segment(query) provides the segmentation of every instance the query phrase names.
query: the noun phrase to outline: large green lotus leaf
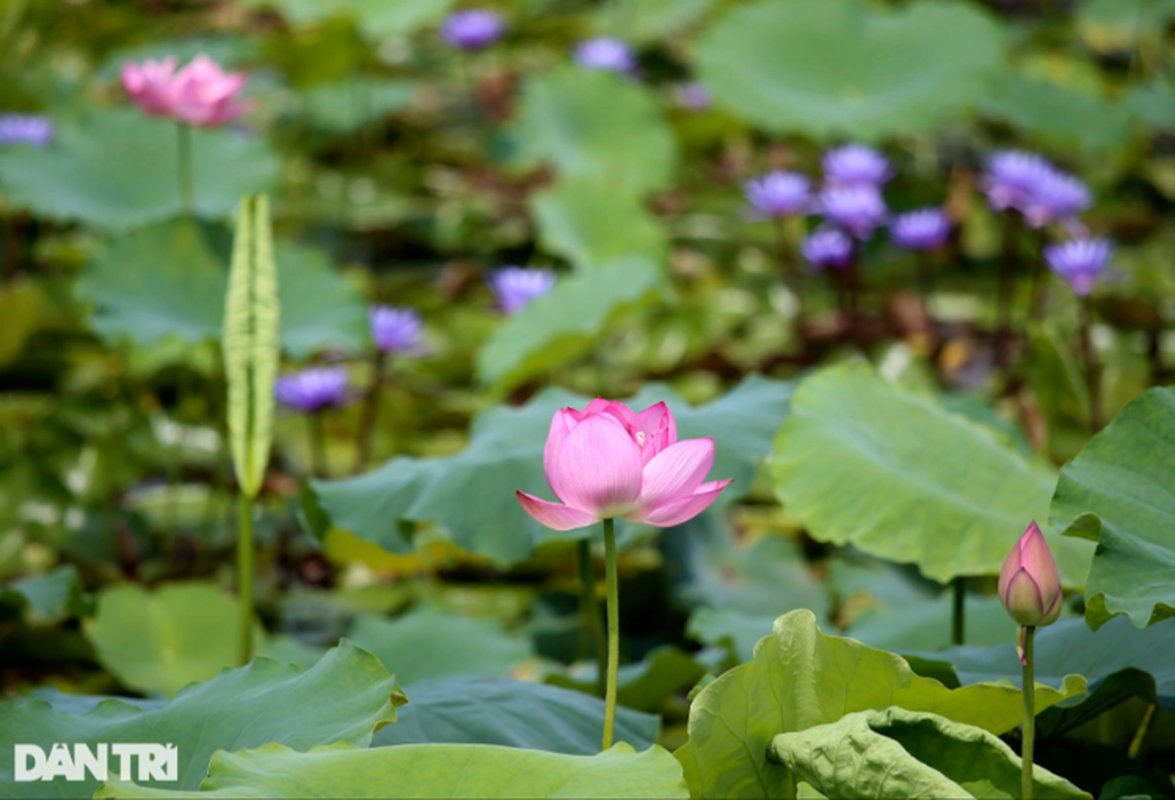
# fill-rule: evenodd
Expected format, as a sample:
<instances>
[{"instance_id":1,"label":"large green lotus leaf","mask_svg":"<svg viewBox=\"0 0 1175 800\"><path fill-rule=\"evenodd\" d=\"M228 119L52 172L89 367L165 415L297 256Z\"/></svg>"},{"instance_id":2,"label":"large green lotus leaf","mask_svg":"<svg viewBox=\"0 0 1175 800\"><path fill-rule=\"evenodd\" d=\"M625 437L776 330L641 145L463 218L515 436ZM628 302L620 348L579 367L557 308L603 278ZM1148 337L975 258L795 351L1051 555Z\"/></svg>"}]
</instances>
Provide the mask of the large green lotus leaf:
<instances>
[{"instance_id":1,"label":"large green lotus leaf","mask_svg":"<svg viewBox=\"0 0 1175 800\"><path fill-rule=\"evenodd\" d=\"M618 672L618 704L629 708L653 712L660 710L668 698L686 692L708 673L718 669L726 658L726 654L722 649L708 648L695 653L687 653L672 645L663 645L649 652L641 662L619 666ZM598 690L596 662L580 662L564 673L554 673L545 678L546 683L594 695Z\"/></svg>"},{"instance_id":2,"label":"large green lotus leaf","mask_svg":"<svg viewBox=\"0 0 1175 800\"><path fill-rule=\"evenodd\" d=\"M139 229L116 237L93 257L81 280L80 292L96 306L91 326L103 337L113 341L125 336L139 344L150 345L171 336L193 343L221 338L230 241L226 229L200 225L187 220L174 220ZM366 339L366 309L360 290L334 271L325 253L292 244L280 244L276 248L283 348L293 357L302 357L326 346L357 350Z\"/></svg>"},{"instance_id":3,"label":"large green lotus leaf","mask_svg":"<svg viewBox=\"0 0 1175 800\"><path fill-rule=\"evenodd\" d=\"M615 36L636 44L645 44L674 34L689 26L709 9L714 4L714 0L619 0L600 10L596 16L596 26L602 35Z\"/></svg>"},{"instance_id":4,"label":"large green lotus leaf","mask_svg":"<svg viewBox=\"0 0 1175 800\"><path fill-rule=\"evenodd\" d=\"M409 687L418 680L453 675L503 675L512 667L533 655L530 639L508 633L494 620L478 620L426 606L391 620L373 615L359 615L348 634L349 638L378 657L390 671L394 672L402 684Z\"/></svg>"},{"instance_id":5,"label":"large green lotus leaf","mask_svg":"<svg viewBox=\"0 0 1175 800\"><path fill-rule=\"evenodd\" d=\"M1132 696L1137 696L1175 712L1175 621L1166 621L1144 630L1135 629L1126 619L1113 619L1094 633L1078 618L1063 618L1053 625L1038 630L1035 637L1035 677L1037 682L1060 688L1072 674L1081 674L1088 682L1089 694L1069 701L1046 712L1038 722L1038 727L1052 732L1071 728ZM986 681L1005 681L1018 686L1022 683L1021 667L1014 645L1010 642L999 646L951 648L934 653L916 654L928 662L939 662L952 668L960 684L971 684ZM927 670L920 662L919 671Z\"/></svg>"},{"instance_id":6,"label":"large green lotus leaf","mask_svg":"<svg viewBox=\"0 0 1175 800\"><path fill-rule=\"evenodd\" d=\"M986 428L945 410L935 397L891 384L860 365L842 365L822 370L800 384L793 400L791 413L779 432L770 464L780 497L789 512L803 521L812 537L841 545L849 543L867 553L899 562L916 564L925 576L944 583L958 575L996 575L1007 555L1032 520L1045 521L1056 476L1048 469L1030 463ZM1088 569L1091 547L1045 530L1066 586L1081 587Z\"/></svg>"},{"instance_id":7,"label":"large green lotus leaf","mask_svg":"<svg viewBox=\"0 0 1175 800\"><path fill-rule=\"evenodd\" d=\"M175 125L148 117L134 108L95 110L79 124L62 126L50 147L44 149L10 148L0 152L0 182L9 201L44 216L67 221L78 220L95 226L129 228L176 217L182 212L177 173L177 137ZM194 207L199 217L224 218L231 216L242 196L273 190L278 174L278 157L263 139L227 129L195 129L192 133Z\"/></svg>"},{"instance_id":8,"label":"large green lotus leaf","mask_svg":"<svg viewBox=\"0 0 1175 800\"><path fill-rule=\"evenodd\" d=\"M97 594L95 616L84 621L83 629L99 660L125 686L147 694L160 693L171 696L190 683L211 680L224 668L238 663L239 653L234 638L223 634L239 625L236 599L211 584L190 582L165 585L153 592L131 583L108 585ZM259 629L254 638L259 643Z\"/></svg>"},{"instance_id":9,"label":"large green lotus leaf","mask_svg":"<svg viewBox=\"0 0 1175 800\"><path fill-rule=\"evenodd\" d=\"M1044 81L1007 74L996 81L982 104L981 112L986 117L1010 124L1044 144L1065 152L1077 149L1090 153L1103 153L1122 149L1129 141L1131 133L1130 111L1119 104L1112 104L1098 96L1077 91Z\"/></svg>"},{"instance_id":10,"label":"large green lotus leaf","mask_svg":"<svg viewBox=\"0 0 1175 800\"><path fill-rule=\"evenodd\" d=\"M601 267L632 256L643 256L656 265L663 263L667 250L667 239L664 230L637 199L618 192L610 184L584 179L562 181L558 187L531 195L530 208L537 222L539 240L546 250L564 257L578 268Z\"/></svg>"},{"instance_id":11,"label":"large green lotus leaf","mask_svg":"<svg viewBox=\"0 0 1175 800\"><path fill-rule=\"evenodd\" d=\"M11 754L13 743L37 743L48 753L53 743L171 743L178 749L178 783L150 783L139 791L156 792L162 787L194 791L200 785L215 751L258 747L277 741L297 751L342 741L366 748L375 730L396 720L395 707L405 701L394 679L374 657L345 640L307 671L266 658L257 658L245 667L224 671L209 682L190 685L165 706L144 710L120 700L105 699L83 715L56 710L46 700L0 703L0 751ZM0 797L91 797L98 785L97 780L14 783L11 758L0 759ZM224 636L231 626L208 636L207 643Z\"/></svg>"},{"instance_id":12,"label":"large green lotus leaf","mask_svg":"<svg viewBox=\"0 0 1175 800\"><path fill-rule=\"evenodd\" d=\"M771 758L791 770L792 774L826 796L848 800L901 800L917 797L978 798L1019 797L1022 761L1008 745L988 731L929 713L912 712L897 707L849 714L836 722L775 736L770 746ZM1035 798L1091 798L1088 794L1036 764L1032 773Z\"/></svg>"},{"instance_id":13,"label":"large green lotus leaf","mask_svg":"<svg viewBox=\"0 0 1175 800\"><path fill-rule=\"evenodd\" d=\"M523 162L550 162L561 176L594 179L608 186L611 192L641 193L666 187L672 180L678 160L677 142L650 90L613 72L566 66L531 78L523 89L519 121L514 131Z\"/></svg>"},{"instance_id":14,"label":"large green lotus leaf","mask_svg":"<svg viewBox=\"0 0 1175 800\"><path fill-rule=\"evenodd\" d=\"M718 102L749 122L777 133L803 133L818 138L845 136L872 140L904 132L932 130L941 120L975 102L1003 58L1003 40L998 26L983 11L959 2L910 2L897 11L884 11L858 0L777 0L738 7L706 33L698 49L699 74Z\"/></svg>"},{"instance_id":15,"label":"large green lotus leaf","mask_svg":"<svg viewBox=\"0 0 1175 800\"><path fill-rule=\"evenodd\" d=\"M397 0L389 3L384 0L246 0L249 5L274 8L282 12L289 21L296 24L311 24L337 18L351 19L369 37L380 40L390 37L405 36L425 26L438 22L454 3L454 0Z\"/></svg>"},{"instance_id":16,"label":"large green lotus leaf","mask_svg":"<svg viewBox=\"0 0 1175 800\"><path fill-rule=\"evenodd\" d=\"M639 753L622 742L605 752L587 757L480 744L409 744L393 747L360 749L342 744L301 753L279 744L237 753L218 752L199 792L159 792L112 780L94 796L100 798L189 798L197 800L216 798L278 798L332 797L402 799L436 799L619 798L687 798L679 764L658 745Z\"/></svg>"},{"instance_id":17,"label":"large green lotus leaf","mask_svg":"<svg viewBox=\"0 0 1175 800\"><path fill-rule=\"evenodd\" d=\"M645 258L635 256L598 269L586 270L562 278L550 293L533 301L517 314L510 317L496 329L478 353L477 369L478 377L501 393L557 367L571 363L590 349L607 329L609 321L615 314L647 297L662 281L661 271Z\"/></svg>"},{"instance_id":18,"label":"large green lotus leaf","mask_svg":"<svg viewBox=\"0 0 1175 800\"><path fill-rule=\"evenodd\" d=\"M532 682L482 676L451 676L414 682L407 693L411 702L399 710L396 724L382 728L373 738L372 746L435 743L490 744L576 755L592 755L599 752L605 708L603 700L580 692ZM615 738L640 750L651 747L661 728L659 717L620 706L617 710Z\"/></svg>"},{"instance_id":19,"label":"large green lotus leaf","mask_svg":"<svg viewBox=\"0 0 1175 800\"><path fill-rule=\"evenodd\" d=\"M1167 81L1157 77L1149 82L1132 87L1123 98L1123 104L1136 122L1154 133L1168 132L1175 129L1175 88Z\"/></svg>"},{"instance_id":20,"label":"large green lotus leaf","mask_svg":"<svg viewBox=\"0 0 1175 800\"><path fill-rule=\"evenodd\" d=\"M895 706L913 711L930 712L1001 735L1022 722L1021 691L1009 685L981 684L951 690L938 681L916 675L902 657L847 639L822 634L811 611L796 610L776 620L773 634L758 643L753 661L728 671L699 693L690 710L688 742L675 753L683 765L692 796L712 798L795 798L795 782L785 768L767 761L767 750L774 736L835 722L848 713ZM1061 692L1040 684L1037 688L1038 712L1084 690L1084 682L1074 675Z\"/></svg>"},{"instance_id":21,"label":"large green lotus leaf","mask_svg":"<svg viewBox=\"0 0 1175 800\"><path fill-rule=\"evenodd\" d=\"M8 601L27 607L39 618L45 620L55 620L66 614L78 615L89 612L91 602L82 585L76 568L72 565L62 565L44 574L26 577L0 584L0 603Z\"/></svg>"},{"instance_id":22,"label":"large green lotus leaf","mask_svg":"<svg viewBox=\"0 0 1175 800\"><path fill-rule=\"evenodd\" d=\"M1132 401L1063 469L1052 501L1051 522L1064 529L1066 536L1083 537L1098 542L1086 586L1086 622L1095 630L1115 615L1126 614L1138 628L1175 615L1175 461L1175 389L1154 387Z\"/></svg>"},{"instance_id":23,"label":"large green lotus leaf","mask_svg":"<svg viewBox=\"0 0 1175 800\"><path fill-rule=\"evenodd\" d=\"M514 563L529 556L537 543L552 536L520 508L515 493L519 489L548 496L541 456L553 413L561 407L585 405L588 399L553 387L540 393L520 408L494 407L477 418L471 427L469 447L456 456L440 458L397 457L369 474L338 481L316 481L311 484L319 503L334 525L393 552L407 552L412 546L402 533L398 521L438 523L460 546L501 563ZM713 437L717 454L711 476L735 479L720 499L725 503L748 492L758 463L770 447L770 438L786 414L792 384L751 376L722 398L699 408L690 408L666 385L649 385L627 402L638 410L663 399L677 416L679 438ZM591 528L574 535L592 536Z\"/></svg>"}]
</instances>

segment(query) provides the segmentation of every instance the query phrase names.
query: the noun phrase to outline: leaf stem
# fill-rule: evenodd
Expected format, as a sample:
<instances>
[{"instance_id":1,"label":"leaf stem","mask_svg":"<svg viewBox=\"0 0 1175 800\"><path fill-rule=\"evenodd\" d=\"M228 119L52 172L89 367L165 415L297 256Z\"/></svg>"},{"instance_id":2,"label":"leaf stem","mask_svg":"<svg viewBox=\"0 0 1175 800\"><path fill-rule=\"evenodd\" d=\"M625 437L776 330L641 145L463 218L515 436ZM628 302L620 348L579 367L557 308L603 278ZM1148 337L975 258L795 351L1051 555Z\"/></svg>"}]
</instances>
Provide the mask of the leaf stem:
<instances>
[{"instance_id":1,"label":"leaf stem","mask_svg":"<svg viewBox=\"0 0 1175 800\"><path fill-rule=\"evenodd\" d=\"M800 265L795 252L788 239L785 219L776 217L775 224L777 254L783 269L788 288L795 298L796 302L796 312L793 322L797 340L802 343L803 332L805 327L806 312Z\"/></svg>"},{"instance_id":2,"label":"leaf stem","mask_svg":"<svg viewBox=\"0 0 1175 800\"><path fill-rule=\"evenodd\" d=\"M239 520L237 549L238 563L238 601L240 616L240 662L242 666L249 663L252 653L253 581L253 560L254 556L253 533L252 500L243 491L239 497Z\"/></svg>"},{"instance_id":3,"label":"leaf stem","mask_svg":"<svg viewBox=\"0 0 1175 800\"><path fill-rule=\"evenodd\" d=\"M951 643L956 646L963 645L965 641L965 614L966 580L964 576L958 576L952 580L953 600L953 611L951 633Z\"/></svg>"},{"instance_id":4,"label":"leaf stem","mask_svg":"<svg viewBox=\"0 0 1175 800\"><path fill-rule=\"evenodd\" d=\"M607 672L605 700L605 716L602 746L602 750L607 750L612 746L614 737L614 725L617 697L617 679L619 656L619 620L617 558L613 518L603 519L603 528L605 549L607 608Z\"/></svg>"},{"instance_id":5,"label":"leaf stem","mask_svg":"<svg viewBox=\"0 0 1175 800\"><path fill-rule=\"evenodd\" d=\"M1005 215L1003 250L1000 267L997 300L997 310L998 318L995 344L997 369L1003 370L1008 366L1011 331L1011 316L1016 274L1019 264L1019 253L1018 248L1021 225L1021 218L1013 211L1007 211Z\"/></svg>"},{"instance_id":6,"label":"leaf stem","mask_svg":"<svg viewBox=\"0 0 1175 800\"><path fill-rule=\"evenodd\" d=\"M1035 730L1034 689L1034 642L1035 626L1024 626L1023 663L1023 673L1022 694L1024 706L1022 753L1021 797L1025 800L1033 800L1033 765Z\"/></svg>"},{"instance_id":7,"label":"leaf stem","mask_svg":"<svg viewBox=\"0 0 1175 800\"><path fill-rule=\"evenodd\" d=\"M182 212L185 217L191 217L194 212L192 166L191 127L185 123L177 122L177 159L178 181Z\"/></svg>"},{"instance_id":8,"label":"leaf stem","mask_svg":"<svg viewBox=\"0 0 1175 800\"><path fill-rule=\"evenodd\" d=\"M1144 742L1153 722L1156 710L1156 704L1152 703L1148 706L1128 749L1128 757L1132 760L1138 760L1141 753Z\"/></svg>"}]
</instances>

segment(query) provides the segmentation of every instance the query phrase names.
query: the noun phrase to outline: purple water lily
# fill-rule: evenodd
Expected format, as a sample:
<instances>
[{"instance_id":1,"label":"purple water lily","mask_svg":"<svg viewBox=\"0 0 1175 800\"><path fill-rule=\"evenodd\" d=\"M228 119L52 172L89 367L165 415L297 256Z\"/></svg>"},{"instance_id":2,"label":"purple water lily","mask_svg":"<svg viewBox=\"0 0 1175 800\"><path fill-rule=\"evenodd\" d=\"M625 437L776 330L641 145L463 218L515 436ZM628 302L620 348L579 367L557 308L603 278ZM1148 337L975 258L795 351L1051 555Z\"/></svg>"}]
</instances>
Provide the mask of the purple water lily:
<instances>
[{"instance_id":1,"label":"purple water lily","mask_svg":"<svg viewBox=\"0 0 1175 800\"><path fill-rule=\"evenodd\" d=\"M47 117L37 115L15 114L6 114L0 117L0 145L5 145L25 143L44 148L50 143L53 137L54 129L52 121Z\"/></svg>"},{"instance_id":2,"label":"purple water lily","mask_svg":"<svg viewBox=\"0 0 1175 800\"><path fill-rule=\"evenodd\" d=\"M555 286L556 276L552 270L544 269L531 269L515 266L509 266L496 270L485 280L493 292L502 311L508 314L515 314L519 312L535 299L548 293Z\"/></svg>"},{"instance_id":3,"label":"purple water lily","mask_svg":"<svg viewBox=\"0 0 1175 800\"><path fill-rule=\"evenodd\" d=\"M370 309L369 316L372 339L378 349L385 353L411 354L419 350L421 343L423 328L421 320L417 313L411 309L377 306Z\"/></svg>"},{"instance_id":4,"label":"purple water lily","mask_svg":"<svg viewBox=\"0 0 1175 800\"><path fill-rule=\"evenodd\" d=\"M938 249L947 241L951 230L951 220L941 208L926 208L897 215L890 223L890 236L894 243L903 248L911 250L926 251Z\"/></svg>"},{"instance_id":5,"label":"purple water lily","mask_svg":"<svg viewBox=\"0 0 1175 800\"><path fill-rule=\"evenodd\" d=\"M826 268L843 269L849 264L853 250L853 243L850 237L842 231L831 227L821 227L806 238L800 247L804 259L814 266L820 269Z\"/></svg>"},{"instance_id":6,"label":"purple water lily","mask_svg":"<svg viewBox=\"0 0 1175 800\"><path fill-rule=\"evenodd\" d=\"M440 28L440 33L447 43L456 48L464 50L475 50L487 47L496 42L505 33L505 22L496 12L480 9L469 9L455 12L447 18Z\"/></svg>"},{"instance_id":7,"label":"purple water lily","mask_svg":"<svg viewBox=\"0 0 1175 800\"><path fill-rule=\"evenodd\" d=\"M584 68L627 74L633 74L637 67L636 57L628 44L619 39L608 37L600 37L582 41L576 45L573 55L576 62Z\"/></svg>"},{"instance_id":8,"label":"purple water lily","mask_svg":"<svg viewBox=\"0 0 1175 800\"><path fill-rule=\"evenodd\" d=\"M833 185L824 189L819 196L817 202L818 211L830 221L861 239L868 238L877 227L885 223L888 211L880 192L876 187L868 185Z\"/></svg>"},{"instance_id":9,"label":"purple water lily","mask_svg":"<svg viewBox=\"0 0 1175 800\"><path fill-rule=\"evenodd\" d=\"M1113 244L1106 238L1089 238L1087 239L1073 239L1065 242L1044 246L1044 258L1050 269L1066 281L1077 295L1084 296L1090 293L1095 282L1105 269L1113 253Z\"/></svg>"},{"instance_id":10,"label":"purple water lily","mask_svg":"<svg viewBox=\"0 0 1175 800\"><path fill-rule=\"evenodd\" d=\"M888 160L876 150L861 144L851 143L827 151L822 158L822 164L825 180L827 185L880 187L893 176Z\"/></svg>"},{"instance_id":11,"label":"purple water lily","mask_svg":"<svg viewBox=\"0 0 1175 800\"><path fill-rule=\"evenodd\" d=\"M347 397L348 389L348 374L344 367L318 367L279 377L275 383L274 390L276 399L284 405L308 413L343 404Z\"/></svg>"},{"instance_id":12,"label":"purple water lily","mask_svg":"<svg viewBox=\"0 0 1175 800\"><path fill-rule=\"evenodd\" d=\"M774 171L744 183L744 195L754 210L760 215L768 217L779 217L804 212L809 206L811 184L807 177L796 172Z\"/></svg>"}]
</instances>

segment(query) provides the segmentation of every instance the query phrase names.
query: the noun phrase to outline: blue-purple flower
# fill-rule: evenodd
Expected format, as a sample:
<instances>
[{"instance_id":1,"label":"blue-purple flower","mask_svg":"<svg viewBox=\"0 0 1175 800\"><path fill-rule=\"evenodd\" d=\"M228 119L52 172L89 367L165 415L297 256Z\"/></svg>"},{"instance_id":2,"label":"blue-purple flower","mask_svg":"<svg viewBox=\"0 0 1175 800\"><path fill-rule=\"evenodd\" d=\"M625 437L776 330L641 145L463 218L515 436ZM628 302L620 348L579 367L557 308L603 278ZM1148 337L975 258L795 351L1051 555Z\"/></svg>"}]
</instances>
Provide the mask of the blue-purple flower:
<instances>
[{"instance_id":1,"label":"blue-purple flower","mask_svg":"<svg viewBox=\"0 0 1175 800\"><path fill-rule=\"evenodd\" d=\"M817 268L828 268L843 269L848 265L852 256L854 246L851 238L842 231L832 227L821 227L806 238L800 247L804 259Z\"/></svg>"},{"instance_id":2,"label":"blue-purple flower","mask_svg":"<svg viewBox=\"0 0 1175 800\"><path fill-rule=\"evenodd\" d=\"M996 211L1011 209L1023 211L1036 191L1039 184L1055 172L1055 168L1039 155L1022 151L1008 150L995 152L988 159L986 174L981 178L980 187L985 194L992 209Z\"/></svg>"},{"instance_id":3,"label":"blue-purple flower","mask_svg":"<svg viewBox=\"0 0 1175 800\"><path fill-rule=\"evenodd\" d=\"M628 74L635 72L637 65L636 57L628 44L619 39L608 37L600 37L582 41L574 48L574 59L581 66L589 69Z\"/></svg>"},{"instance_id":4,"label":"blue-purple flower","mask_svg":"<svg viewBox=\"0 0 1175 800\"><path fill-rule=\"evenodd\" d=\"M1029 226L1038 228L1057 222L1072 220L1091 206L1091 197L1088 187L1080 180L1058 170L1052 170L1038 180L1021 209Z\"/></svg>"},{"instance_id":5,"label":"blue-purple flower","mask_svg":"<svg viewBox=\"0 0 1175 800\"><path fill-rule=\"evenodd\" d=\"M868 185L834 185L826 188L821 192L817 201L817 208L828 220L859 238L868 238L876 228L885 223L888 211L880 192L876 187Z\"/></svg>"},{"instance_id":6,"label":"blue-purple flower","mask_svg":"<svg viewBox=\"0 0 1175 800\"><path fill-rule=\"evenodd\" d=\"M553 287L556 281L556 274L550 269L531 269L515 266L507 266L493 272L485 281L493 292L502 311L508 314L515 314L519 312L535 299L548 293Z\"/></svg>"},{"instance_id":7,"label":"blue-purple flower","mask_svg":"<svg viewBox=\"0 0 1175 800\"><path fill-rule=\"evenodd\" d=\"M1046 245L1044 249L1045 260L1052 271L1068 282L1075 293L1080 296L1088 295L1097 279L1105 269L1113 251L1113 244L1105 238L1090 238L1086 239L1074 239L1061 243Z\"/></svg>"},{"instance_id":8,"label":"blue-purple flower","mask_svg":"<svg viewBox=\"0 0 1175 800\"><path fill-rule=\"evenodd\" d=\"M689 82L678 87L677 96L679 105L688 110L697 112L708 109L712 101L712 97L708 89L701 82Z\"/></svg>"},{"instance_id":9,"label":"blue-purple flower","mask_svg":"<svg viewBox=\"0 0 1175 800\"><path fill-rule=\"evenodd\" d=\"M305 412L316 412L326 408L343 404L347 398L348 390L348 374L344 367L318 367L279 377L275 383L274 390L276 399L284 405Z\"/></svg>"},{"instance_id":10,"label":"blue-purple flower","mask_svg":"<svg viewBox=\"0 0 1175 800\"><path fill-rule=\"evenodd\" d=\"M894 243L903 248L911 250L927 251L938 249L947 241L951 230L951 220L941 208L926 208L901 214L894 218L890 224L890 236Z\"/></svg>"},{"instance_id":11,"label":"blue-purple flower","mask_svg":"<svg viewBox=\"0 0 1175 800\"><path fill-rule=\"evenodd\" d=\"M484 48L496 42L505 32L505 23L499 15L492 11L480 9L469 9L455 12L446 19L440 29L441 36L453 47L464 50L475 50Z\"/></svg>"},{"instance_id":12,"label":"blue-purple flower","mask_svg":"<svg viewBox=\"0 0 1175 800\"><path fill-rule=\"evenodd\" d=\"M822 164L826 185L880 187L892 177L892 172L886 158L874 149L861 144L853 143L835 148L826 152L822 159Z\"/></svg>"},{"instance_id":13,"label":"blue-purple flower","mask_svg":"<svg viewBox=\"0 0 1175 800\"><path fill-rule=\"evenodd\" d=\"M774 171L744 183L744 195L752 207L758 214L768 217L780 217L800 213L808 209L810 196L810 180L805 176L796 172Z\"/></svg>"},{"instance_id":14,"label":"blue-purple flower","mask_svg":"<svg viewBox=\"0 0 1175 800\"><path fill-rule=\"evenodd\" d=\"M51 142L54 130L52 121L47 117L36 115L14 114L6 114L0 117L0 145L6 145L22 143L32 144L39 147L45 147Z\"/></svg>"},{"instance_id":15,"label":"blue-purple flower","mask_svg":"<svg viewBox=\"0 0 1175 800\"><path fill-rule=\"evenodd\" d=\"M376 306L369 311L370 326L372 339L378 349L383 353L413 354L420 349L423 328L421 320L417 313L411 309Z\"/></svg>"}]
</instances>

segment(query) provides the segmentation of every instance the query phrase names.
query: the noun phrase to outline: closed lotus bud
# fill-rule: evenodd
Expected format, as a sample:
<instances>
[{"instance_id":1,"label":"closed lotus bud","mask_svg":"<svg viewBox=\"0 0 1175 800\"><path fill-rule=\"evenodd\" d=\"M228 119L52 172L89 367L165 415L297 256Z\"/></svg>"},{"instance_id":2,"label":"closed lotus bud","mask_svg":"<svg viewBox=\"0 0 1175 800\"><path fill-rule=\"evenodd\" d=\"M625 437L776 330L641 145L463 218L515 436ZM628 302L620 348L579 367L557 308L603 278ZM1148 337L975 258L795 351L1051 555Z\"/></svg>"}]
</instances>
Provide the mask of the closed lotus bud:
<instances>
[{"instance_id":1,"label":"closed lotus bud","mask_svg":"<svg viewBox=\"0 0 1175 800\"><path fill-rule=\"evenodd\" d=\"M1057 566L1045 539L1036 523L1032 522L1006 559L1000 573L998 585L999 596L1010 616L1022 626L1044 626L1053 623L1061 612L1062 592Z\"/></svg>"}]
</instances>

